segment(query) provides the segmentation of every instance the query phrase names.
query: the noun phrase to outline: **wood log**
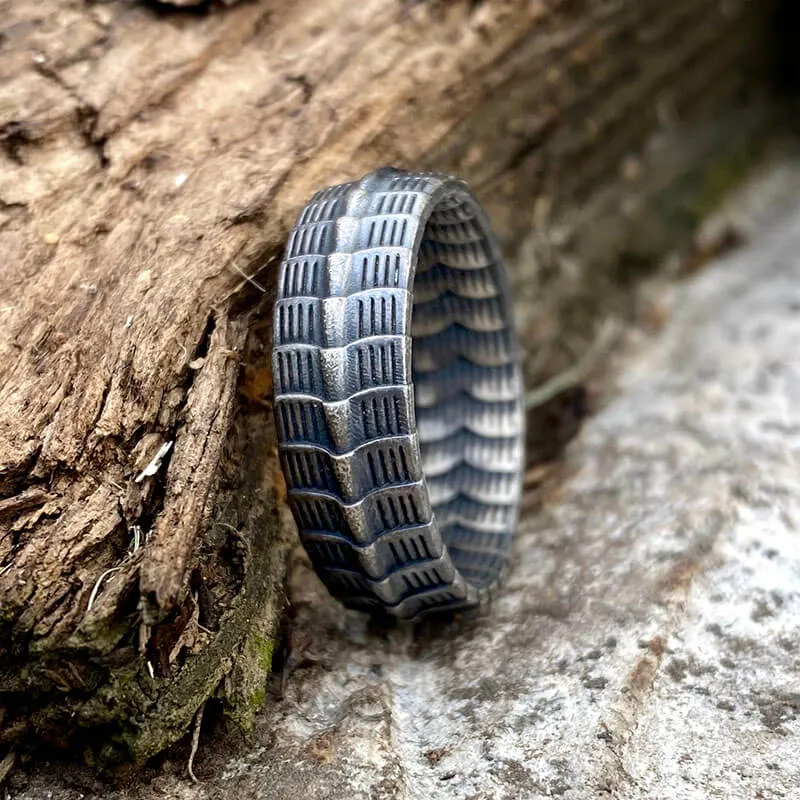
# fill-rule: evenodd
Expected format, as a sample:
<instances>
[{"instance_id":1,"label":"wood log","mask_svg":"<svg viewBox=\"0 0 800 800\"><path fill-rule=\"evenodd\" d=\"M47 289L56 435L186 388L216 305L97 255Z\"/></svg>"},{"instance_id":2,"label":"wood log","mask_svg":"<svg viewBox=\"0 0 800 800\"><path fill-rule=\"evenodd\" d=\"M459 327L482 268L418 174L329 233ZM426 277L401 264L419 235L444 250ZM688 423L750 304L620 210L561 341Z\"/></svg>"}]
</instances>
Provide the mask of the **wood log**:
<instances>
[{"instance_id":1,"label":"wood log","mask_svg":"<svg viewBox=\"0 0 800 800\"><path fill-rule=\"evenodd\" d=\"M275 269L292 216L313 190L386 165L453 171L471 181L511 252L519 252L535 218L548 230L591 196L625 180L624 160L673 120L708 119L738 104L763 70L768 3L705 0L566 0L287 2L269 0L180 11L124 0L89 5L68 0L5 1L0 22L0 611L0 745L38 738L106 762L149 757L184 733L199 707L213 695L245 726L262 701L282 604L283 563L294 532L284 506L270 408L270 314ZM551 313L545 326L522 304L521 323L535 338L556 341L570 321ZM707 163L710 145L693 153L674 174L656 168L658 195ZM518 259L515 276L526 298L546 281L533 259ZM561 286L570 273L557 258L547 280ZM763 122L743 127L750 138ZM631 212L624 231L640 217Z\"/></svg>"}]
</instances>

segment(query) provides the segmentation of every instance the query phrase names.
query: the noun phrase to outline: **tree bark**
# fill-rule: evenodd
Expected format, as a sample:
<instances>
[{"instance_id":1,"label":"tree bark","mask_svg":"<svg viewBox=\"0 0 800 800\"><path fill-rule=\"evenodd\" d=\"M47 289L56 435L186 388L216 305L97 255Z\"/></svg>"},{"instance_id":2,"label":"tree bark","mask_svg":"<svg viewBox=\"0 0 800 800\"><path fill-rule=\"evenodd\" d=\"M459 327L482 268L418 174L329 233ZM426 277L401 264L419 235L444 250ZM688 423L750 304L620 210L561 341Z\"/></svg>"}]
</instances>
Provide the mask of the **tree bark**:
<instances>
[{"instance_id":1,"label":"tree bark","mask_svg":"<svg viewBox=\"0 0 800 800\"><path fill-rule=\"evenodd\" d=\"M282 603L282 575L293 528L284 506L270 409L269 324L275 270L293 214L314 190L387 164L456 172L473 182L509 247L519 246L543 197L555 215L618 178L622 159L642 145L669 115L706 117L736 103L762 62L757 32L768 16L767 3L706 0L575 0L471 2L267 2L176 12L123 0L91 5L71 0L0 1L0 669L0 743L15 743L32 735L112 761L123 753L140 761L182 735L205 699L218 696L244 725L261 702ZM518 281L536 286L531 270L518 269Z\"/></svg>"}]
</instances>

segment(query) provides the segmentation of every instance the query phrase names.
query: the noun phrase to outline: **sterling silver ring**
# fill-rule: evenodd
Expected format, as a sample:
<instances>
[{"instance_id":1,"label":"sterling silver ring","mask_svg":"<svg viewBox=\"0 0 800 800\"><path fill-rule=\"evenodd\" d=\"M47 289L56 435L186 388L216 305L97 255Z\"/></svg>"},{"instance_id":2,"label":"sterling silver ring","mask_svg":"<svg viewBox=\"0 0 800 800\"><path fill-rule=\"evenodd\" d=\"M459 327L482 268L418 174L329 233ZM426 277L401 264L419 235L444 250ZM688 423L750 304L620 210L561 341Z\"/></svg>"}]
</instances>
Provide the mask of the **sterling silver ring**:
<instances>
[{"instance_id":1,"label":"sterling silver ring","mask_svg":"<svg viewBox=\"0 0 800 800\"><path fill-rule=\"evenodd\" d=\"M431 612L477 606L487 599L506 567L519 513L524 433L521 368L505 265L483 209L464 183L449 176L383 168L355 182L323 189L303 208L290 235L281 268L274 317L273 359L276 425L290 504L310 560L332 594L353 608L411 618Z\"/></svg>"}]
</instances>

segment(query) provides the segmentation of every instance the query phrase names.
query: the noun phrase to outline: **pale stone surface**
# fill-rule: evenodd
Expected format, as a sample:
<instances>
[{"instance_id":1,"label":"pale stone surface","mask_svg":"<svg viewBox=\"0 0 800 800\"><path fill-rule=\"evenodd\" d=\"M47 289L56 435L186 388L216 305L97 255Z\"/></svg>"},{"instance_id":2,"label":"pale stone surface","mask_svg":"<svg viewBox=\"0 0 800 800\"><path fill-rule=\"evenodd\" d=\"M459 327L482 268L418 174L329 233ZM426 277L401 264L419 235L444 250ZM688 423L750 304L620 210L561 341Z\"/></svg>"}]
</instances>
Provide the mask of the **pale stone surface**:
<instances>
[{"instance_id":1,"label":"pale stone surface","mask_svg":"<svg viewBox=\"0 0 800 800\"><path fill-rule=\"evenodd\" d=\"M171 777L135 792L136 797L206 798L476 800L559 797L565 800L610 797L626 800L800 798L800 532L800 204L796 202L742 248L673 291L667 327L651 340L635 343L618 378L618 394L587 425L568 453L565 478L547 493L543 509L524 515L509 581L490 611L479 619L454 625L376 632L358 614L344 614L302 564L294 573L294 657L317 661L292 672L283 699L262 720L256 735L259 746L221 766L215 777L201 745L197 768L210 779L198 789ZM35 780L18 798L40 798ZM71 790L49 795L55 800L78 798Z\"/></svg>"}]
</instances>

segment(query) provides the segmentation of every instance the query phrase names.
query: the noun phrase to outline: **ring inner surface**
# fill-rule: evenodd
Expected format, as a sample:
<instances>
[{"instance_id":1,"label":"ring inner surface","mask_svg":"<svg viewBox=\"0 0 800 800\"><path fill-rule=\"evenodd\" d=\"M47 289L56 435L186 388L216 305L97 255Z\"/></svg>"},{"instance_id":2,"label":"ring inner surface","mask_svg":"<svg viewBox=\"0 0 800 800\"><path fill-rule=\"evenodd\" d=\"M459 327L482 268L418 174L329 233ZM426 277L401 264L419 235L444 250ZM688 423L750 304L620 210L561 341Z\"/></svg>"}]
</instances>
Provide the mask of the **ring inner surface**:
<instances>
[{"instance_id":1,"label":"ring inner surface","mask_svg":"<svg viewBox=\"0 0 800 800\"><path fill-rule=\"evenodd\" d=\"M412 326L412 367L417 428L424 471L434 515L454 564L467 581L478 587L488 586L497 578L506 563L516 525L522 445L521 381L517 362L508 297L498 257L487 236L482 219L471 196L463 193L448 195L435 208L425 228L415 280Z\"/></svg>"}]
</instances>

